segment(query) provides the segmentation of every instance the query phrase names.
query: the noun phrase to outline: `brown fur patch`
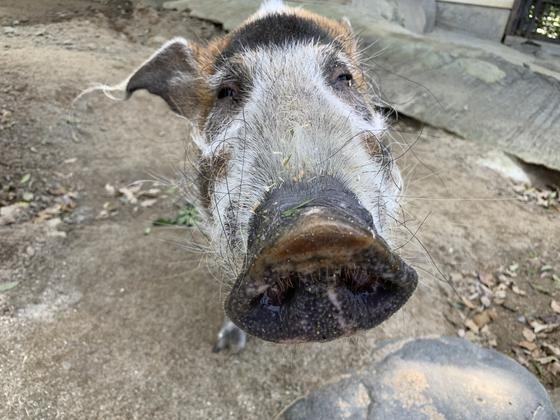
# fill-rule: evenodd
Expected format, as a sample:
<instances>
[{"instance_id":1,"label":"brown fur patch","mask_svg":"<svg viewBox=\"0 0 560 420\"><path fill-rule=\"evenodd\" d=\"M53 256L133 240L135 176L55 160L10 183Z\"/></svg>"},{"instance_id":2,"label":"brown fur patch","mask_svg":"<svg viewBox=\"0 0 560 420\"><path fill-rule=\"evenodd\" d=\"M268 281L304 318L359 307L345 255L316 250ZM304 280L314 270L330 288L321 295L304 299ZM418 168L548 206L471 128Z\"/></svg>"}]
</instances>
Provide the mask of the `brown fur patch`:
<instances>
[{"instance_id":1,"label":"brown fur patch","mask_svg":"<svg viewBox=\"0 0 560 420\"><path fill-rule=\"evenodd\" d=\"M199 162L199 180L198 178L200 192L203 206L207 208L211 205L211 197L215 183L219 180L224 178L227 174L227 169L228 163L231 158L230 152L224 151L209 157L202 157Z\"/></svg>"},{"instance_id":2,"label":"brown fur patch","mask_svg":"<svg viewBox=\"0 0 560 420\"><path fill-rule=\"evenodd\" d=\"M367 135L369 136L364 136L362 137L362 141L369 155L374 158L378 158L379 156L382 152L379 140L376 136L372 135Z\"/></svg>"}]
</instances>

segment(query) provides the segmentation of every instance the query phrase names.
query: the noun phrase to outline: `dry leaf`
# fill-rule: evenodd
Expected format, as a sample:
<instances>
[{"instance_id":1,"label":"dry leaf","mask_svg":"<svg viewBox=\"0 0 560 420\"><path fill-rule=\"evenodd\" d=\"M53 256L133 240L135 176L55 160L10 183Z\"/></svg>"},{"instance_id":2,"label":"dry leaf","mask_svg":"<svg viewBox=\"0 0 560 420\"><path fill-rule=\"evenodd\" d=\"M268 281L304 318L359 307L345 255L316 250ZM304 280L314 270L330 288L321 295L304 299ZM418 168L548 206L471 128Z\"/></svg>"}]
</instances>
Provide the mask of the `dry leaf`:
<instances>
[{"instance_id":1,"label":"dry leaf","mask_svg":"<svg viewBox=\"0 0 560 420\"><path fill-rule=\"evenodd\" d=\"M534 359L541 364L545 365L554 362L558 362L558 359L554 356L548 356L540 358Z\"/></svg>"},{"instance_id":2,"label":"dry leaf","mask_svg":"<svg viewBox=\"0 0 560 420\"><path fill-rule=\"evenodd\" d=\"M109 217L109 212L106 210L101 210L99 214L97 215L96 219L105 219Z\"/></svg>"},{"instance_id":3,"label":"dry leaf","mask_svg":"<svg viewBox=\"0 0 560 420\"><path fill-rule=\"evenodd\" d=\"M494 301L499 304L504 302L507 296L507 294L505 290L497 290L494 294Z\"/></svg>"},{"instance_id":4,"label":"dry leaf","mask_svg":"<svg viewBox=\"0 0 560 420\"><path fill-rule=\"evenodd\" d=\"M535 333L538 333L543 331L550 327L549 326L545 324L543 324L537 321L530 321L529 323Z\"/></svg>"},{"instance_id":5,"label":"dry leaf","mask_svg":"<svg viewBox=\"0 0 560 420\"><path fill-rule=\"evenodd\" d=\"M103 209L111 212L116 210L116 206L113 203L109 202L105 202L103 205Z\"/></svg>"},{"instance_id":6,"label":"dry leaf","mask_svg":"<svg viewBox=\"0 0 560 420\"><path fill-rule=\"evenodd\" d=\"M524 328L522 332L522 333L526 340L530 342L534 342L536 338L536 334L528 328Z\"/></svg>"},{"instance_id":7,"label":"dry leaf","mask_svg":"<svg viewBox=\"0 0 560 420\"><path fill-rule=\"evenodd\" d=\"M465 320L464 325L470 330L476 334L480 333L479 332L479 328L474 321L470 319L466 319L468 320Z\"/></svg>"},{"instance_id":8,"label":"dry leaf","mask_svg":"<svg viewBox=\"0 0 560 420\"><path fill-rule=\"evenodd\" d=\"M476 305L475 305L468 299L464 297L461 297L462 302L467 308L472 309L476 309Z\"/></svg>"},{"instance_id":9,"label":"dry leaf","mask_svg":"<svg viewBox=\"0 0 560 420\"><path fill-rule=\"evenodd\" d=\"M520 364L528 368L529 368L529 364L526 358L522 357L521 355L517 355L517 359Z\"/></svg>"},{"instance_id":10,"label":"dry leaf","mask_svg":"<svg viewBox=\"0 0 560 420\"><path fill-rule=\"evenodd\" d=\"M537 347L537 345L533 342L525 340L523 340L518 343L518 345L521 347L528 350L528 351L532 351L536 349Z\"/></svg>"},{"instance_id":11,"label":"dry leaf","mask_svg":"<svg viewBox=\"0 0 560 420\"><path fill-rule=\"evenodd\" d=\"M473 322L478 326L476 327L481 328L491 322L491 318L487 310L482 312L477 314L473 316Z\"/></svg>"},{"instance_id":12,"label":"dry leaf","mask_svg":"<svg viewBox=\"0 0 560 420\"><path fill-rule=\"evenodd\" d=\"M501 284L505 284L508 285L512 283L512 280L503 274L500 274L498 277L498 279Z\"/></svg>"},{"instance_id":13,"label":"dry leaf","mask_svg":"<svg viewBox=\"0 0 560 420\"><path fill-rule=\"evenodd\" d=\"M121 194L125 196L126 200L131 204L136 204L138 200L137 199L134 194L133 190L131 188L127 188L123 187L118 190Z\"/></svg>"},{"instance_id":14,"label":"dry leaf","mask_svg":"<svg viewBox=\"0 0 560 420\"><path fill-rule=\"evenodd\" d=\"M556 361L549 365L548 369L552 374L556 376L560 376L560 362Z\"/></svg>"},{"instance_id":15,"label":"dry leaf","mask_svg":"<svg viewBox=\"0 0 560 420\"><path fill-rule=\"evenodd\" d=\"M494 287L496 283L495 279L492 273L479 273L478 277L481 283L485 285L490 288Z\"/></svg>"},{"instance_id":16,"label":"dry leaf","mask_svg":"<svg viewBox=\"0 0 560 420\"><path fill-rule=\"evenodd\" d=\"M487 296L482 296L480 299L480 301L484 307L490 307L491 305L491 301L489 297Z\"/></svg>"},{"instance_id":17,"label":"dry leaf","mask_svg":"<svg viewBox=\"0 0 560 420\"><path fill-rule=\"evenodd\" d=\"M523 296L526 296L527 294L526 292L520 289L515 285L513 285L512 288L512 290L515 294Z\"/></svg>"},{"instance_id":18,"label":"dry leaf","mask_svg":"<svg viewBox=\"0 0 560 420\"><path fill-rule=\"evenodd\" d=\"M560 357L560 347L557 347L552 345L548 343L542 343L542 347L546 349L552 355L556 355L554 356Z\"/></svg>"},{"instance_id":19,"label":"dry leaf","mask_svg":"<svg viewBox=\"0 0 560 420\"><path fill-rule=\"evenodd\" d=\"M155 198L160 194L161 190L156 188L153 188L146 191L141 191L137 194L137 198L144 198L142 197L151 198Z\"/></svg>"},{"instance_id":20,"label":"dry leaf","mask_svg":"<svg viewBox=\"0 0 560 420\"><path fill-rule=\"evenodd\" d=\"M157 201L157 199L146 199L148 200L144 200L140 203L141 207L143 207L145 208L153 206Z\"/></svg>"},{"instance_id":21,"label":"dry leaf","mask_svg":"<svg viewBox=\"0 0 560 420\"><path fill-rule=\"evenodd\" d=\"M105 187L104 186L106 192L111 196L115 196L116 195L116 191L115 187L109 184L106 184Z\"/></svg>"}]
</instances>

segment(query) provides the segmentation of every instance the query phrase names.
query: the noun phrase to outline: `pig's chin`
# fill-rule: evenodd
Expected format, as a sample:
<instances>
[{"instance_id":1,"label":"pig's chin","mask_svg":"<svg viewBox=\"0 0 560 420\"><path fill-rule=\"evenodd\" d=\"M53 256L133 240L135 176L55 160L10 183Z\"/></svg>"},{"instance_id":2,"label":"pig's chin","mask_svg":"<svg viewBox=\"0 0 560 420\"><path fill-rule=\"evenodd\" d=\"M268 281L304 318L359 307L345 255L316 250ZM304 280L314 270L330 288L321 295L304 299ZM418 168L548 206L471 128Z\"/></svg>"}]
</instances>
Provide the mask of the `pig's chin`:
<instances>
[{"instance_id":1,"label":"pig's chin","mask_svg":"<svg viewBox=\"0 0 560 420\"><path fill-rule=\"evenodd\" d=\"M273 245L264 248L237 280L226 302L226 310L231 320L248 333L265 340L276 342L293 342L326 341L372 328L384 321L404 305L416 287L417 279L415 271L389 250L387 244L370 231L337 221L326 223L322 215L315 214L305 218L305 224L276 241Z\"/></svg>"}]
</instances>

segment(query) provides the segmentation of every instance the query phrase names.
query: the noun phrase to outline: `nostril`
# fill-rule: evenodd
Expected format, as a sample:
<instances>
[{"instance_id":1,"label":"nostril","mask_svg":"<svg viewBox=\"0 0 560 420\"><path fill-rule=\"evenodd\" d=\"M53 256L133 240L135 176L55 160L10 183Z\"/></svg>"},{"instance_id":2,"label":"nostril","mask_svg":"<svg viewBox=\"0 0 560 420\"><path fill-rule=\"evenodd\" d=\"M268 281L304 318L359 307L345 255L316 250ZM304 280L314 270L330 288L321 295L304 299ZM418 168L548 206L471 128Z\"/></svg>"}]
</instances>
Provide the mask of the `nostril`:
<instances>
[{"instance_id":1,"label":"nostril","mask_svg":"<svg viewBox=\"0 0 560 420\"><path fill-rule=\"evenodd\" d=\"M286 278L280 279L267 288L261 295L256 297L253 303L260 305L274 312L278 311L280 307L287 304L295 295L300 282L295 273L290 273L290 276Z\"/></svg>"},{"instance_id":2,"label":"nostril","mask_svg":"<svg viewBox=\"0 0 560 420\"><path fill-rule=\"evenodd\" d=\"M370 292L375 285L376 279L372 279L372 272L368 273L366 270L357 268L352 269L348 268L344 268L341 273L341 279L343 284L351 291L356 294Z\"/></svg>"},{"instance_id":3,"label":"nostril","mask_svg":"<svg viewBox=\"0 0 560 420\"><path fill-rule=\"evenodd\" d=\"M290 303L298 293L308 293L314 295L320 294L327 286L342 287L357 295L366 293L371 293L375 291L379 282L377 276L373 273L365 268L351 268L346 266L340 267L320 266L313 272L293 272L285 273L277 277L276 281L268 286L264 291L252 299L252 306L258 305L273 312L278 312L282 306L289 305Z\"/></svg>"}]
</instances>

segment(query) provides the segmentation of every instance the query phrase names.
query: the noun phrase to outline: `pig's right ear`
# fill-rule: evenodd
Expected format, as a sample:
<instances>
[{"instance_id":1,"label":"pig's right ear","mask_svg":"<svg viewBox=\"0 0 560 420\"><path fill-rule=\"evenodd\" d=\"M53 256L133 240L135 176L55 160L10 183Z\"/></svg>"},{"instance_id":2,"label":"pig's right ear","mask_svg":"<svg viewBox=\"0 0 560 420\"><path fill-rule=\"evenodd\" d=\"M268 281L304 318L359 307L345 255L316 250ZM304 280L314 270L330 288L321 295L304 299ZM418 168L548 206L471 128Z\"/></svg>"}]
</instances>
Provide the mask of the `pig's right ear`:
<instances>
[{"instance_id":1,"label":"pig's right ear","mask_svg":"<svg viewBox=\"0 0 560 420\"><path fill-rule=\"evenodd\" d=\"M199 46L182 38L174 38L166 43L157 51L137 70L131 75L126 84L126 93L128 98L134 91L145 89L151 93L159 96L164 99L173 111L182 116L191 119L196 116L199 102L197 94L200 90L200 84L203 83L200 72L200 66L197 59Z\"/></svg>"}]
</instances>

